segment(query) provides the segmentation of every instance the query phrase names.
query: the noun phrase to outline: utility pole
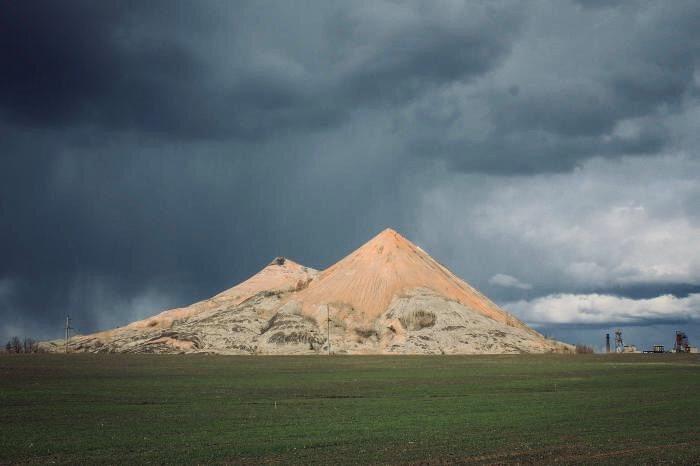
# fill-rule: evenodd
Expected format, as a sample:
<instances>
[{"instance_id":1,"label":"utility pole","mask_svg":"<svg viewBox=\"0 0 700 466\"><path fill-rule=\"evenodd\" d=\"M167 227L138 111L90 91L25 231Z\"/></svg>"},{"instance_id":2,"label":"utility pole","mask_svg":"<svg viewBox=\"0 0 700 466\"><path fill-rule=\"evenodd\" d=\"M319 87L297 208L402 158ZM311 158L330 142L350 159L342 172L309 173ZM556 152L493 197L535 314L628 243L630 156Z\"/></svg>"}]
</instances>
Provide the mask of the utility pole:
<instances>
[{"instance_id":1,"label":"utility pole","mask_svg":"<svg viewBox=\"0 0 700 466\"><path fill-rule=\"evenodd\" d=\"M65 333L64 348L66 355L68 352L68 342L70 335L70 331L72 328L70 324L71 320L70 316L68 315L66 316L65 329Z\"/></svg>"},{"instance_id":2,"label":"utility pole","mask_svg":"<svg viewBox=\"0 0 700 466\"><path fill-rule=\"evenodd\" d=\"M331 353L331 348L330 331L330 327L331 323L329 307L327 303L326 305L327 311L327 332L328 350L328 354L330 357Z\"/></svg>"}]
</instances>

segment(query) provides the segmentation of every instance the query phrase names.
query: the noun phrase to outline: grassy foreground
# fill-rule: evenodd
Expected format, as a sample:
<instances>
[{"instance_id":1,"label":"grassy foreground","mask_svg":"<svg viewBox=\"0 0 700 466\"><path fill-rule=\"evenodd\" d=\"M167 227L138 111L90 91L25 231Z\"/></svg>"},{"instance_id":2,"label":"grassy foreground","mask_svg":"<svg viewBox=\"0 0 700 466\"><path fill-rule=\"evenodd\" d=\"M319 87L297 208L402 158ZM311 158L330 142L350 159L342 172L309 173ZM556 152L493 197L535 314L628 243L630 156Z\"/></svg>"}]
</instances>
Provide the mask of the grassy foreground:
<instances>
[{"instance_id":1,"label":"grassy foreground","mask_svg":"<svg viewBox=\"0 0 700 466\"><path fill-rule=\"evenodd\" d=\"M0 357L0 463L80 463L84 464L173 463L450 463L618 463L671 462L686 464L700 462L700 358L696 355L658 355L496 356L231 357L204 355L178 356L154 355L21 355Z\"/></svg>"}]
</instances>

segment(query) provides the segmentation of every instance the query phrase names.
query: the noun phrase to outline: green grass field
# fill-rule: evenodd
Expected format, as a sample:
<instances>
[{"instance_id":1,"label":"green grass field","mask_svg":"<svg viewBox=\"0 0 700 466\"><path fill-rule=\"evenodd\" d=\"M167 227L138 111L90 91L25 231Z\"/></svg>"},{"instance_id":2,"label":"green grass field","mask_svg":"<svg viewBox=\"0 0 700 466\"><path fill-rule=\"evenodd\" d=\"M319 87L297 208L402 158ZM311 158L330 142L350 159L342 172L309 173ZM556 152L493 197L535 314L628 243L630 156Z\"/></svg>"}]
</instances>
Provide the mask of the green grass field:
<instances>
[{"instance_id":1,"label":"green grass field","mask_svg":"<svg viewBox=\"0 0 700 466\"><path fill-rule=\"evenodd\" d=\"M126 464L131 463L442 463L617 463L671 462L683 464L700 463L700 358L696 355L480 356L255 357L135 355L21 355L0 357L0 463Z\"/></svg>"}]
</instances>

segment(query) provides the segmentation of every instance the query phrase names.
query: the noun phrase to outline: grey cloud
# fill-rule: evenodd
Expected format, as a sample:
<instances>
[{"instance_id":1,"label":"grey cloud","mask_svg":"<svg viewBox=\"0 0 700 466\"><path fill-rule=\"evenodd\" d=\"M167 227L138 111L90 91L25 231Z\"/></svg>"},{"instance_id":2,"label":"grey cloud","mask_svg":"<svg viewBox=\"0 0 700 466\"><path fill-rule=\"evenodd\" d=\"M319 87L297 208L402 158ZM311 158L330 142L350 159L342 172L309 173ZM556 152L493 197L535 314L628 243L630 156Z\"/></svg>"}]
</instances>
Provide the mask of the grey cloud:
<instances>
[{"instance_id":1,"label":"grey cloud","mask_svg":"<svg viewBox=\"0 0 700 466\"><path fill-rule=\"evenodd\" d=\"M403 133L412 153L427 157L443 157L456 169L469 172L524 173L567 171L589 158L599 156L649 155L675 146L669 126L675 115L697 105L694 97L697 89L696 71L700 62L700 9L696 3L685 2L668 9L652 3L626 4L613 11L595 9L581 11L562 4L554 11L542 3L531 11L529 24L504 66L495 69L484 79L460 92L426 95L423 102L408 113ZM444 107L447 97L456 100L449 120L435 119L433 106ZM620 132L634 125L636 131Z\"/></svg>"},{"instance_id":2,"label":"grey cloud","mask_svg":"<svg viewBox=\"0 0 700 466\"><path fill-rule=\"evenodd\" d=\"M700 258L693 245L699 233L697 222L688 221L695 216L684 209L685 200L694 198L699 188L694 181L700 171L697 159L683 156L656 157L650 159L628 158L618 161L599 159L587 163L571 173L517 177L462 175L444 178L423 196L420 234L432 240L425 247L440 257L462 257L457 271L469 280L479 280L475 284L498 299L515 300L560 292L581 293L601 292L638 298L667 293L679 295L700 285ZM488 277L505 272L533 285L533 293L505 292L487 281Z\"/></svg>"},{"instance_id":3,"label":"grey cloud","mask_svg":"<svg viewBox=\"0 0 700 466\"><path fill-rule=\"evenodd\" d=\"M700 295L693 293L682 299L671 295L663 295L648 299L635 300L600 294L556 294L527 301L523 300L508 304L507 308L512 310L525 319L539 324L562 325L628 325L652 325L662 323L680 323L697 322L700 318L698 307Z\"/></svg>"},{"instance_id":4,"label":"grey cloud","mask_svg":"<svg viewBox=\"0 0 700 466\"><path fill-rule=\"evenodd\" d=\"M515 288L519 289L526 290L532 289L532 285L522 282L515 277L505 274L499 273L489 278L489 283L499 286L509 288Z\"/></svg>"},{"instance_id":5,"label":"grey cloud","mask_svg":"<svg viewBox=\"0 0 700 466\"><path fill-rule=\"evenodd\" d=\"M349 102L373 101L377 99L398 104L437 85L452 82L465 82L481 75L497 66L508 52L523 20L521 8L513 4L506 8L485 7L480 4L469 4L456 8L444 8L428 3L417 3L415 7L408 7L404 4L387 4L387 14L379 23L378 18L349 14L345 19L347 24L340 29L346 31L344 48L348 58L339 65L348 72L341 79L339 90Z\"/></svg>"}]
</instances>

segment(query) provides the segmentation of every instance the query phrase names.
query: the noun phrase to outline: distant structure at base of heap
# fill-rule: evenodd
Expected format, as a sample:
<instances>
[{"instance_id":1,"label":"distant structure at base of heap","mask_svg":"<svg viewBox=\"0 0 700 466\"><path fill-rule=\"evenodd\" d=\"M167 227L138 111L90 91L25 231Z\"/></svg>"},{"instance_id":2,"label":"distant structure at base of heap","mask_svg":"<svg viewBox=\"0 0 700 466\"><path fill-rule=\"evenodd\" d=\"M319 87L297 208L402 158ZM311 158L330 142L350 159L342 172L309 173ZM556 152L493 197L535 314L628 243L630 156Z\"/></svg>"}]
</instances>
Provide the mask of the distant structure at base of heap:
<instances>
[{"instance_id":1,"label":"distant structure at base of heap","mask_svg":"<svg viewBox=\"0 0 700 466\"><path fill-rule=\"evenodd\" d=\"M689 344L689 340L686 333L682 331L676 331L674 343L672 351L666 351L665 346L661 344L655 344L650 350L639 351L635 345L625 345L623 342L622 333L622 329L616 329L614 333L615 337L615 353L641 353L650 354L654 353L658 354L667 352L671 353L691 353L695 354L700 353L698 347L692 346ZM610 338L610 333L605 333L605 353L611 353Z\"/></svg>"}]
</instances>

